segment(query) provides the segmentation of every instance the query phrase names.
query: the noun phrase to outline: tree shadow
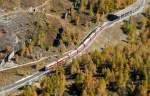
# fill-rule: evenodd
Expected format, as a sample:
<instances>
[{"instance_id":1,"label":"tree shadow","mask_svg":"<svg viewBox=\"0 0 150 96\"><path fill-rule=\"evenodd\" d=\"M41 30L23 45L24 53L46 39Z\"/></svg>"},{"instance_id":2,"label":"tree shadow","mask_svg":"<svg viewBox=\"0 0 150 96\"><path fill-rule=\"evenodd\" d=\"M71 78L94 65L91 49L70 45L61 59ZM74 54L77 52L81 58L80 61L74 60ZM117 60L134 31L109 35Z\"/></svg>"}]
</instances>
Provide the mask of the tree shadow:
<instances>
[{"instance_id":1,"label":"tree shadow","mask_svg":"<svg viewBox=\"0 0 150 96\"><path fill-rule=\"evenodd\" d=\"M68 91L67 92L68 94L72 96L72 95L75 96L80 96L82 92L82 84L77 84L73 83L72 85L67 86Z\"/></svg>"}]
</instances>

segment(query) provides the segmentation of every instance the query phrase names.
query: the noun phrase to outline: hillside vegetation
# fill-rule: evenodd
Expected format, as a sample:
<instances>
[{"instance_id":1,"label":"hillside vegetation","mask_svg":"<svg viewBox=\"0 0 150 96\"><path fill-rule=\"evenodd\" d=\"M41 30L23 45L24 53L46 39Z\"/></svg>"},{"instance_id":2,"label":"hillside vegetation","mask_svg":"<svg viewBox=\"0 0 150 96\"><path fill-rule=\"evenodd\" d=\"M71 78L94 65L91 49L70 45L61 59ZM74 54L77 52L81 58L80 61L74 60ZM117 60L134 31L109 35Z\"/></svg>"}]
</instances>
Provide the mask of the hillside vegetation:
<instances>
[{"instance_id":1,"label":"hillside vegetation","mask_svg":"<svg viewBox=\"0 0 150 96\"><path fill-rule=\"evenodd\" d=\"M150 8L148 8L144 14L139 20L135 22L135 19L131 17L129 21L125 21L123 25L122 24L122 29L124 33L128 35L128 39L124 45L110 46L101 52L97 50L94 52L87 53L78 58L73 60L70 65L66 68L60 67L56 68L56 71L50 75L43 77L40 83L40 87L35 86L35 84L28 86L23 87L23 91L21 95L19 96L149 96L150 86L150 30L150 17L149 19L150 14L149 12Z\"/></svg>"},{"instance_id":2,"label":"hillside vegetation","mask_svg":"<svg viewBox=\"0 0 150 96\"><path fill-rule=\"evenodd\" d=\"M31 24L34 28L34 30L27 30L29 31L26 37L27 37L25 42L30 40L31 38L31 42L27 42L27 44L20 50L21 54L26 53L25 49L30 49L36 47L34 46L38 46L44 49L48 50L52 50L56 47L59 51L60 52L64 52L67 48L67 50L71 48L72 48L80 43L81 38L83 38L91 28L94 25L99 22L104 20L105 15L116 10L122 9L123 8L128 5L133 3L135 1L133 0L125 0L121 2L122 1L116 0L115 2L102 0L70 0L72 1L64 0L60 0L62 1L56 0L52 0L48 3L50 3L50 5L48 5L44 8L41 9L45 10L45 12L33 12L31 15ZM50 14L55 14L49 16L48 13L51 12ZM58 4L59 6L55 8L54 6L57 6ZM23 48L25 47L32 47L30 48Z\"/></svg>"},{"instance_id":3,"label":"hillside vegetation","mask_svg":"<svg viewBox=\"0 0 150 96\"><path fill-rule=\"evenodd\" d=\"M16 12L18 9L18 13L14 13L11 14L7 16L2 17L3 20L1 22L0 30L2 30L0 33L0 40L4 41L4 42L0 44L0 47L2 51L0 54L1 54L0 59L2 59L10 52L14 49L16 53L14 61L18 64L20 64L28 62L39 58L42 56L52 55L56 54L60 55L65 52L72 49L78 45L80 44L81 40L85 37L88 32L101 22L106 20L106 15L117 10L120 10L136 1L134 0L79 0L26 0L0 0L0 9L5 10L7 14L8 11L15 11ZM13 42L18 39L18 43ZM7 51L8 46L9 47L9 51ZM7 24L3 22L8 22ZM38 8L39 9L34 9L34 8ZM9 36L9 40L7 39ZM9 34L14 34L12 35Z\"/></svg>"},{"instance_id":4,"label":"hillside vegetation","mask_svg":"<svg viewBox=\"0 0 150 96\"><path fill-rule=\"evenodd\" d=\"M16 53L12 61L17 64L25 64L32 61L35 61L44 57L51 56L49 62L55 60L64 53L78 46L82 40L90 30L94 28L98 24L103 22L101 21L106 21L106 15L115 11L120 10L136 1L134 0L0 0L0 11L2 11L1 15L2 15L8 12L13 13L6 16L2 16L0 22L0 40L3 41L0 45L0 61L2 60L10 53L14 50ZM47 63L39 63L35 66L29 66L21 68L17 68L12 70L8 70L7 72L1 72L0 75L1 76L0 81L0 85L3 86L11 83L18 79L33 73L33 72L37 71ZM7 62L6 67L14 66L11 62ZM33 9L37 7L39 9Z\"/></svg>"}]
</instances>

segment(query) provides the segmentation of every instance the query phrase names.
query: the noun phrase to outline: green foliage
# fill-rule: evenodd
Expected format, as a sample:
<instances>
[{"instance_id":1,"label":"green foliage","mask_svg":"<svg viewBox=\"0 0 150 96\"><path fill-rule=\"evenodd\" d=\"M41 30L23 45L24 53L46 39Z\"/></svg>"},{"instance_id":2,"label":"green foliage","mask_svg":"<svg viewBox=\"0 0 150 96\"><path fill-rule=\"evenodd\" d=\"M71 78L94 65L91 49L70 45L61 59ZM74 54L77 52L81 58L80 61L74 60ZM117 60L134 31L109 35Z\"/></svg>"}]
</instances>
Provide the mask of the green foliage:
<instances>
[{"instance_id":1,"label":"green foliage","mask_svg":"<svg viewBox=\"0 0 150 96\"><path fill-rule=\"evenodd\" d=\"M77 60L73 60L73 62L71 64L71 74L79 73L80 71L80 69L79 64Z\"/></svg>"},{"instance_id":2,"label":"green foliage","mask_svg":"<svg viewBox=\"0 0 150 96\"><path fill-rule=\"evenodd\" d=\"M140 96L147 96L147 93L150 87L150 76L149 72L150 64L150 50L149 52L150 46L150 32L149 27L145 27L150 25L148 20L145 24L145 20L143 23L145 28L141 28L141 30L140 35L136 35L137 31L136 26L137 24L133 23L132 19L131 18L130 22L126 22L123 26L124 31L128 36L128 42L124 45L119 45L112 47L104 49L102 52L98 51L87 53L72 61L70 65L67 69L69 68L70 72L70 74L65 75L65 71L62 67L58 67L55 72L50 75L52 76L47 76L42 79L41 86L42 91L40 95L43 96L63 96L66 91L69 95L76 96L109 96L107 95L113 96L113 94L116 94L120 96L126 95L135 96L139 95ZM29 87L28 86L25 92L23 93L27 96L33 95L33 88ZM63 38L62 41L67 41L66 35L72 36L71 40L76 40L76 37L67 33L65 33ZM125 0L127 5L134 1L132 0ZM106 8L106 12L109 11L113 10L113 9L112 5L111 8ZM102 0L100 1L98 0L100 4L108 4ZM40 38L44 37L43 33L40 33ZM96 2L97 1L93 0L92 2ZM35 90L34 93L35 95Z\"/></svg>"},{"instance_id":3,"label":"green foliage","mask_svg":"<svg viewBox=\"0 0 150 96\"><path fill-rule=\"evenodd\" d=\"M130 42L135 42L135 41L137 38L136 34L137 30L135 23L134 24L131 17L130 22L128 21L125 22L122 28L125 34L126 33L128 36L128 38Z\"/></svg>"},{"instance_id":4,"label":"green foliage","mask_svg":"<svg viewBox=\"0 0 150 96\"><path fill-rule=\"evenodd\" d=\"M65 88L65 84L66 80L64 74L64 70L63 72L62 68L59 68L57 69L55 74L49 77L46 76L45 79L44 77L41 83L42 88L48 93L51 95L49 96L53 95L51 96L55 95L58 96L62 96L64 92Z\"/></svg>"},{"instance_id":5,"label":"green foliage","mask_svg":"<svg viewBox=\"0 0 150 96\"><path fill-rule=\"evenodd\" d=\"M2 5L5 0L0 0L0 5Z\"/></svg>"},{"instance_id":6,"label":"green foliage","mask_svg":"<svg viewBox=\"0 0 150 96\"><path fill-rule=\"evenodd\" d=\"M45 42L46 42L45 39L46 35L44 31L43 33L42 31L38 33L38 41L37 41L39 46L42 48L44 48L44 45L46 45Z\"/></svg>"},{"instance_id":7,"label":"green foliage","mask_svg":"<svg viewBox=\"0 0 150 96\"><path fill-rule=\"evenodd\" d=\"M97 95L100 96L107 96L106 88L107 88L106 84L107 84L103 78L98 81L97 91Z\"/></svg>"},{"instance_id":8,"label":"green foliage","mask_svg":"<svg viewBox=\"0 0 150 96\"><path fill-rule=\"evenodd\" d=\"M78 85L82 84L85 78L84 74L85 75L83 72L79 72L81 73L78 73L75 79L75 83Z\"/></svg>"},{"instance_id":9,"label":"green foliage","mask_svg":"<svg viewBox=\"0 0 150 96\"><path fill-rule=\"evenodd\" d=\"M90 5L90 13L89 11L90 16L94 16L93 7L94 6Z\"/></svg>"},{"instance_id":10,"label":"green foliage","mask_svg":"<svg viewBox=\"0 0 150 96\"><path fill-rule=\"evenodd\" d=\"M74 64L71 68L73 69L74 67L74 72L73 70L72 74L77 74L74 85L75 84L77 88L78 89L83 91L77 91L80 92L80 96L94 96L98 95L102 96L106 96L111 93L107 92L110 91L120 91L119 94L140 94L144 96L146 96L149 82L149 77L147 73L147 69L145 68L149 68L149 58L150 54L149 49L150 42L148 42L149 38L149 31L142 30L142 35L144 36L140 36L136 35L137 30L135 24L134 23L130 21L131 22L126 22L127 33L130 39L127 40L129 40L128 44L123 46L118 45L114 47L110 48L107 48L102 52L97 51L86 54L75 60L71 63ZM132 86L139 86L136 88L131 88L130 86L130 88L135 91L131 91L127 90L129 87L129 85ZM141 38L146 38L145 42L143 42ZM77 69L81 71L78 72ZM123 92L123 93L120 92L124 91ZM122 89L127 89L125 90ZM135 93L138 92L140 93Z\"/></svg>"},{"instance_id":11,"label":"green foliage","mask_svg":"<svg viewBox=\"0 0 150 96\"><path fill-rule=\"evenodd\" d=\"M23 90L25 90L23 94L23 96L32 96L32 88L29 86L28 86Z\"/></svg>"},{"instance_id":12,"label":"green foliage","mask_svg":"<svg viewBox=\"0 0 150 96\"><path fill-rule=\"evenodd\" d=\"M128 34L130 32L131 24L127 21L126 21L123 26L122 28L124 32L124 33Z\"/></svg>"},{"instance_id":13,"label":"green foliage","mask_svg":"<svg viewBox=\"0 0 150 96\"><path fill-rule=\"evenodd\" d=\"M149 6L146 10L145 15L148 16L146 17L150 19L150 8Z\"/></svg>"},{"instance_id":14,"label":"green foliage","mask_svg":"<svg viewBox=\"0 0 150 96\"><path fill-rule=\"evenodd\" d=\"M80 11L84 11L86 8L88 1L89 0L81 0L80 3L81 1L80 6Z\"/></svg>"},{"instance_id":15,"label":"green foliage","mask_svg":"<svg viewBox=\"0 0 150 96\"><path fill-rule=\"evenodd\" d=\"M25 85L24 90L21 96L37 96L37 94L35 90L32 86L26 86Z\"/></svg>"},{"instance_id":16,"label":"green foliage","mask_svg":"<svg viewBox=\"0 0 150 96\"><path fill-rule=\"evenodd\" d=\"M123 1L117 0L74 0L73 3L74 1L74 5L76 5L75 9L76 7L79 11L80 8L80 12L83 12L88 11L84 9L88 9L90 16L94 16L94 14L96 14L98 12L102 13L100 14L111 12L118 9L123 8L128 5L133 3L135 0L121 0ZM80 7L79 5L79 9L77 6L79 2Z\"/></svg>"}]
</instances>

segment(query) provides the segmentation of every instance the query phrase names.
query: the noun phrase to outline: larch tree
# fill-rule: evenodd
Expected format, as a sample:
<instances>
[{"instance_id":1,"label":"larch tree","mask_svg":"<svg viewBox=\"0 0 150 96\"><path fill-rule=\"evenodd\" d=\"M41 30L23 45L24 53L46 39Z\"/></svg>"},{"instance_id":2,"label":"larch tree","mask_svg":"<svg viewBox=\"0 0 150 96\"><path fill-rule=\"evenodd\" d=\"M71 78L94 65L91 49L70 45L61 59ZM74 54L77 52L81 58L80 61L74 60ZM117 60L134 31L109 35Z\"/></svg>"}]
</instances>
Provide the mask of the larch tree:
<instances>
[{"instance_id":1,"label":"larch tree","mask_svg":"<svg viewBox=\"0 0 150 96\"><path fill-rule=\"evenodd\" d=\"M71 64L71 74L79 73L80 72L80 68L79 64L77 60L73 60L73 62Z\"/></svg>"},{"instance_id":2,"label":"larch tree","mask_svg":"<svg viewBox=\"0 0 150 96\"><path fill-rule=\"evenodd\" d=\"M85 11L87 4L88 1L86 0L81 0L80 3L81 1L80 6L80 10L81 12Z\"/></svg>"},{"instance_id":3,"label":"larch tree","mask_svg":"<svg viewBox=\"0 0 150 96\"><path fill-rule=\"evenodd\" d=\"M106 85L106 83L104 79L103 78L99 80L97 88L97 92L96 92L98 96L107 96Z\"/></svg>"}]
</instances>

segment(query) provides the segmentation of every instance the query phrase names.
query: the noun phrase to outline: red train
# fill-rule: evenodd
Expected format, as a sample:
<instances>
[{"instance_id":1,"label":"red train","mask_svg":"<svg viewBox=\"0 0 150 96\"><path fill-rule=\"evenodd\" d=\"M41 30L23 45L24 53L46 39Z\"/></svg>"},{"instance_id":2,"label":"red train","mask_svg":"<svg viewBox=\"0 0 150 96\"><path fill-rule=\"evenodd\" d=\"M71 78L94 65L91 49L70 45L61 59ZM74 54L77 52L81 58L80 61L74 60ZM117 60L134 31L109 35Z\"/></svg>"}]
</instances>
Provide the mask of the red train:
<instances>
[{"instance_id":1,"label":"red train","mask_svg":"<svg viewBox=\"0 0 150 96\"><path fill-rule=\"evenodd\" d=\"M49 64L45 65L44 70L48 70L58 65L63 64L67 61L66 60L70 59L74 57L83 51L88 44L96 37L96 32L97 34L98 30L99 32L102 27L98 27L95 32L94 30L93 32L80 46L74 50L70 52L65 56Z\"/></svg>"}]
</instances>

